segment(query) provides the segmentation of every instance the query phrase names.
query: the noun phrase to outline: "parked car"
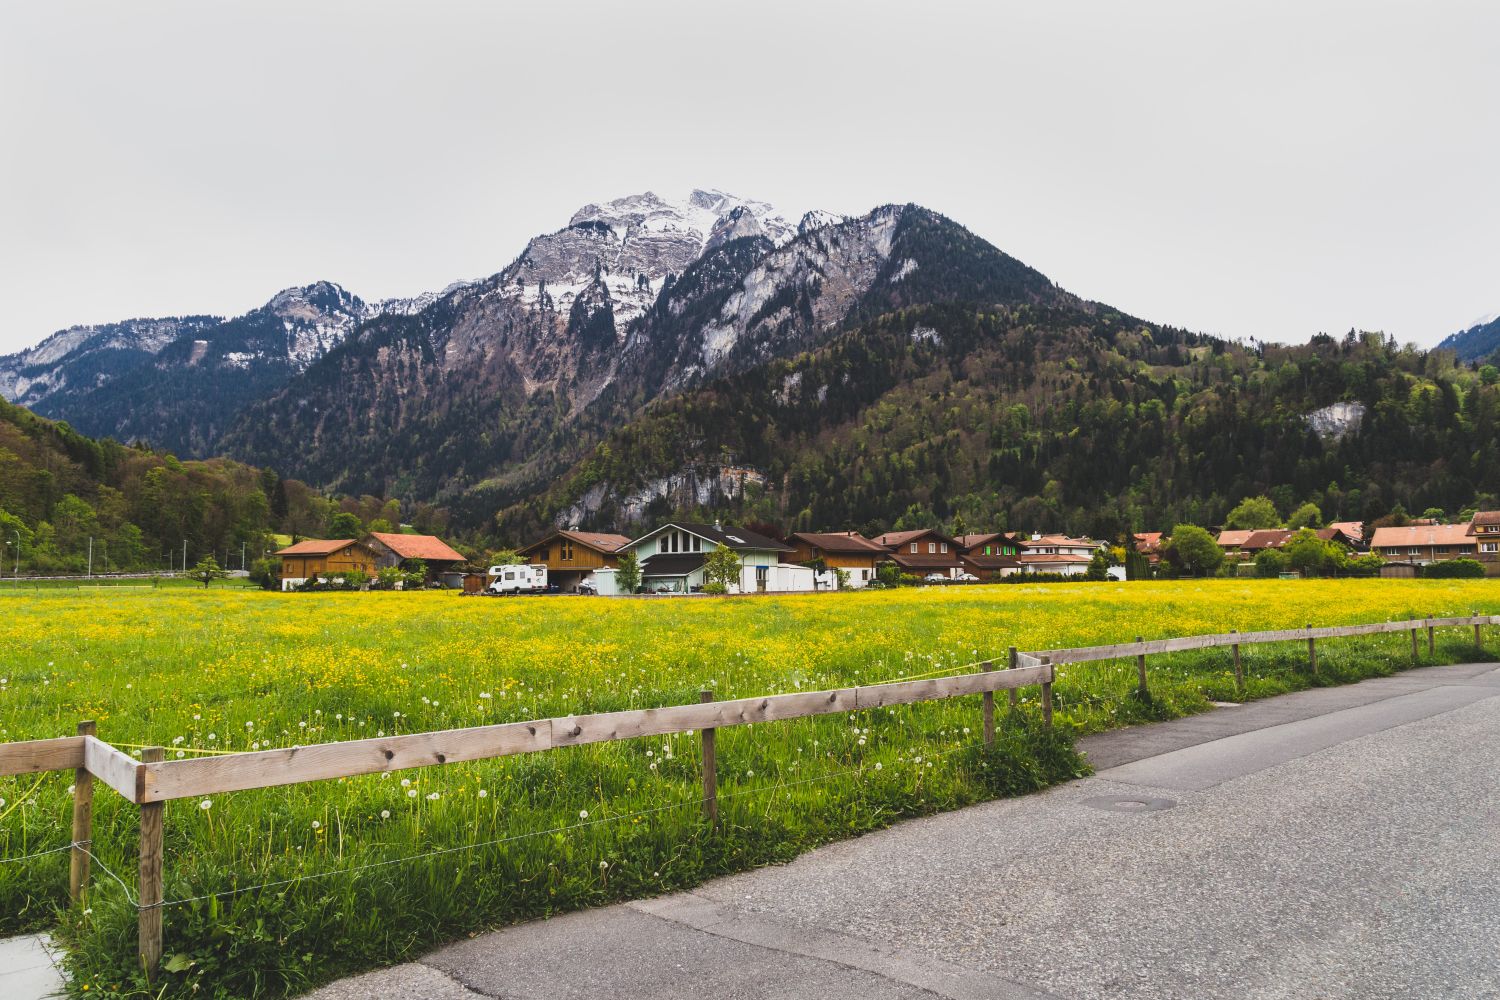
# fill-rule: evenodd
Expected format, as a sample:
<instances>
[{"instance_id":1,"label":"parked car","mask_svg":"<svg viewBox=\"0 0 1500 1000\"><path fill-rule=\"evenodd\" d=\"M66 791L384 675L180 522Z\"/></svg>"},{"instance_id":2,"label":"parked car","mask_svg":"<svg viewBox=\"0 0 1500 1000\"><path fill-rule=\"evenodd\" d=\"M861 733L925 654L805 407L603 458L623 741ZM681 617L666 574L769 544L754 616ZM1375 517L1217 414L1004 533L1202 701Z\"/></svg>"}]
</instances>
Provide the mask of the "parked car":
<instances>
[{"instance_id":1,"label":"parked car","mask_svg":"<svg viewBox=\"0 0 1500 1000\"><path fill-rule=\"evenodd\" d=\"M577 593L581 595L597 595L597 587L594 582L585 580L578 585Z\"/></svg>"},{"instance_id":2,"label":"parked car","mask_svg":"<svg viewBox=\"0 0 1500 1000\"><path fill-rule=\"evenodd\" d=\"M978 582L979 578L971 573L966 572L962 572L954 578L957 582L971 583Z\"/></svg>"},{"instance_id":3,"label":"parked car","mask_svg":"<svg viewBox=\"0 0 1500 1000\"><path fill-rule=\"evenodd\" d=\"M924 578L924 582L928 584L945 584L950 582L950 577L940 572L928 573Z\"/></svg>"}]
</instances>

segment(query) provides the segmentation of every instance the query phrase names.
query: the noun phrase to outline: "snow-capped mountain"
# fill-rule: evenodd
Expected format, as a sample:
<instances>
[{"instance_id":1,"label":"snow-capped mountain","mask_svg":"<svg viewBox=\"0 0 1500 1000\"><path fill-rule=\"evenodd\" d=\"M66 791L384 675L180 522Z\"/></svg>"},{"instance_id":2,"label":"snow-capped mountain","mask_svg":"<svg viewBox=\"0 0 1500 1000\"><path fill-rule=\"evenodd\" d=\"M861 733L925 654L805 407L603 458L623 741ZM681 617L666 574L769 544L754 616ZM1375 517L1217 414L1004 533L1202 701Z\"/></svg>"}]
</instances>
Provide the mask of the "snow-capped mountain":
<instances>
[{"instance_id":1,"label":"snow-capped mountain","mask_svg":"<svg viewBox=\"0 0 1500 1000\"><path fill-rule=\"evenodd\" d=\"M457 289L416 314L375 318L268 399L249 406L223 441L227 452L323 485L356 492L389 490L398 469L404 491L449 502L481 482L500 497L552 475L611 424L628 419L658 396L821 345L857 319L926 301L1045 302L1060 294L1048 280L947 220L914 206L888 206L855 218L808 212L796 225L766 204L702 189L675 201L648 193L583 207L562 230L534 238L512 264L489 279Z\"/></svg>"},{"instance_id":2,"label":"snow-capped mountain","mask_svg":"<svg viewBox=\"0 0 1500 1000\"><path fill-rule=\"evenodd\" d=\"M134 319L118 323L69 327L50 336L35 347L0 358L0 398L33 408L48 396L70 388L83 391L96 387L115 375L153 357L168 344L184 336L192 336L222 322L222 318L208 315L157 319Z\"/></svg>"},{"instance_id":3,"label":"snow-capped mountain","mask_svg":"<svg viewBox=\"0 0 1500 1000\"><path fill-rule=\"evenodd\" d=\"M425 309L440 296L466 286L461 281L443 292L370 304L331 281L283 289L262 306L234 318L206 316L141 320L60 331L30 350L0 359L0 395L46 416L65 419L84 433L126 440L145 440L187 457L210 455L217 449L218 437L242 406L279 387L337 346L361 323L387 314L409 315Z\"/></svg>"}]
</instances>

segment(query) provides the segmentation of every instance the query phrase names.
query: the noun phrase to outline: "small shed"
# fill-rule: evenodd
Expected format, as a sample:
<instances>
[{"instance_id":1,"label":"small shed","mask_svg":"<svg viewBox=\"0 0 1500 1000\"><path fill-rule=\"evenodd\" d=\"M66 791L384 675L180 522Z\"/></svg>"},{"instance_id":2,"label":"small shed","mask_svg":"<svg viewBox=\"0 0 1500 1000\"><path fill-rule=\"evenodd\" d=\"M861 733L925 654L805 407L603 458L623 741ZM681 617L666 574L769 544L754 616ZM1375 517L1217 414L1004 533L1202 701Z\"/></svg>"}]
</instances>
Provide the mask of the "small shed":
<instances>
[{"instance_id":1,"label":"small shed","mask_svg":"<svg viewBox=\"0 0 1500 1000\"><path fill-rule=\"evenodd\" d=\"M1387 562L1381 566L1379 573L1381 578L1409 579L1418 577L1418 565L1408 562Z\"/></svg>"},{"instance_id":2,"label":"small shed","mask_svg":"<svg viewBox=\"0 0 1500 1000\"><path fill-rule=\"evenodd\" d=\"M445 576L466 562L465 557L436 536L379 532L371 532L365 543L376 555L379 568L397 567L403 563L419 561L425 564L428 582L443 582L446 586Z\"/></svg>"}]
</instances>

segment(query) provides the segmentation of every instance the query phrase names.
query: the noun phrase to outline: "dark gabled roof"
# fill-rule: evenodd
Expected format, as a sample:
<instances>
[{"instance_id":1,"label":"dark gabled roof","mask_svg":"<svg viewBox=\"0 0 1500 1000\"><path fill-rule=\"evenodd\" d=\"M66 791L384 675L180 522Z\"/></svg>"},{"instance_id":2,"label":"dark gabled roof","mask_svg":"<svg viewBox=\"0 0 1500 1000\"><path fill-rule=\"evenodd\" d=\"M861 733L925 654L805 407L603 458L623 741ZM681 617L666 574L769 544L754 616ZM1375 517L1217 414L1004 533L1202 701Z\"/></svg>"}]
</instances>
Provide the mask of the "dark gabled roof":
<instances>
[{"instance_id":1,"label":"dark gabled roof","mask_svg":"<svg viewBox=\"0 0 1500 1000\"><path fill-rule=\"evenodd\" d=\"M706 556L702 553L687 553L685 554L660 554L649 557L642 562L641 567L642 577L677 576L684 576L703 565Z\"/></svg>"},{"instance_id":2,"label":"dark gabled roof","mask_svg":"<svg viewBox=\"0 0 1500 1000\"><path fill-rule=\"evenodd\" d=\"M882 555L888 551L886 547L854 533L825 533L795 532L790 539L803 541L811 547L831 552L876 555Z\"/></svg>"},{"instance_id":3,"label":"dark gabled roof","mask_svg":"<svg viewBox=\"0 0 1500 1000\"><path fill-rule=\"evenodd\" d=\"M527 554L559 538L566 538L605 554L612 554L631 541L627 536L610 533L567 530L557 530L519 550L519 554Z\"/></svg>"},{"instance_id":4,"label":"dark gabled roof","mask_svg":"<svg viewBox=\"0 0 1500 1000\"><path fill-rule=\"evenodd\" d=\"M1019 551L1024 551L1027 547L1026 541L1015 533L999 532L992 533L966 534L958 537L956 541L963 550L970 553L986 544L996 543L1013 546Z\"/></svg>"},{"instance_id":5,"label":"dark gabled roof","mask_svg":"<svg viewBox=\"0 0 1500 1000\"><path fill-rule=\"evenodd\" d=\"M1288 529L1265 529L1252 532L1242 543L1240 547L1247 550L1257 550L1269 548L1280 548L1296 534Z\"/></svg>"},{"instance_id":6,"label":"dark gabled roof","mask_svg":"<svg viewBox=\"0 0 1500 1000\"><path fill-rule=\"evenodd\" d=\"M671 521L635 540L632 544L654 536L665 530L674 528L694 534L711 541L718 545L739 551L750 550L765 550L783 552L793 551L790 547L781 542L742 528L732 526L724 527L692 522Z\"/></svg>"},{"instance_id":7,"label":"dark gabled roof","mask_svg":"<svg viewBox=\"0 0 1500 1000\"><path fill-rule=\"evenodd\" d=\"M979 553L970 553L961 557L963 562L981 569L990 570L1019 567L1021 563L1017 556L995 555L986 555Z\"/></svg>"},{"instance_id":8,"label":"dark gabled roof","mask_svg":"<svg viewBox=\"0 0 1500 1000\"><path fill-rule=\"evenodd\" d=\"M889 532L876 536L874 541L879 544L893 548L901 546L915 540L929 537L934 541L947 542L956 547L962 546L960 542L935 528Z\"/></svg>"}]
</instances>

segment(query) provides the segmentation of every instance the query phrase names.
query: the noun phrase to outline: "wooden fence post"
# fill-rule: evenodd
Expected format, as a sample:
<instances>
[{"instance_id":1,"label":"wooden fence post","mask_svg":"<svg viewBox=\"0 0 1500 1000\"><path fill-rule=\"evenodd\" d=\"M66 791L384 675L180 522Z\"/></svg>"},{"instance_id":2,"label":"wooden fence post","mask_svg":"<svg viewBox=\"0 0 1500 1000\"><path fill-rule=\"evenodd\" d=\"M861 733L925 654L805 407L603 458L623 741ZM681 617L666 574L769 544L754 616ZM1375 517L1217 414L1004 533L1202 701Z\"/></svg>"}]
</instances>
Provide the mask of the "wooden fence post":
<instances>
[{"instance_id":1,"label":"wooden fence post","mask_svg":"<svg viewBox=\"0 0 1500 1000\"><path fill-rule=\"evenodd\" d=\"M1146 657L1143 653L1137 655L1138 687L1138 692L1141 698L1144 699L1149 697L1149 693L1147 681ZM1135 640L1137 644L1143 642L1143 637L1138 635Z\"/></svg>"},{"instance_id":2,"label":"wooden fence post","mask_svg":"<svg viewBox=\"0 0 1500 1000\"><path fill-rule=\"evenodd\" d=\"M1018 665L1018 651L1016 646L1009 646L1008 661L1008 669L1015 669ZM1018 691L1014 688L1009 690L1008 697L1010 708L1015 709L1018 705Z\"/></svg>"},{"instance_id":3,"label":"wooden fence post","mask_svg":"<svg viewBox=\"0 0 1500 1000\"><path fill-rule=\"evenodd\" d=\"M702 728L701 732L702 754L703 811L710 823L716 825L718 816L717 809L716 742L716 728ZM714 701L714 692L704 689L700 694L700 702L705 703Z\"/></svg>"},{"instance_id":4,"label":"wooden fence post","mask_svg":"<svg viewBox=\"0 0 1500 1000\"><path fill-rule=\"evenodd\" d=\"M148 982L155 978L159 970L162 951L162 924L163 862L164 802L141 804L140 824L138 909L139 954ZM144 763L157 763L165 760L165 750L161 746L143 749L140 760Z\"/></svg>"},{"instance_id":5,"label":"wooden fence post","mask_svg":"<svg viewBox=\"0 0 1500 1000\"><path fill-rule=\"evenodd\" d=\"M1241 654L1239 642L1232 645L1234 670L1237 690L1243 694L1244 689L1244 680L1242 668ZM1238 629L1232 629L1231 634L1238 634Z\"/></svg>"},{"instance_id":6,"label":"wooden fence post","mask_svg":"<svg viewBox=\"0 0 1500 1000\"><path fill-rule=\"evenodd\" d=\"M995 729L994 718L994 691L984 691L982 697L982 712L984 745L993 746ZM981 671L990 673L996 669L992 661L986 661L981 664Z\"/></svg>"},{"instance_id":7,"label":"wooden fence post","mask_svg":"<svg viewBox=\"0 0 1500 1000\"><path fill-rule=\"evenodd\" d=\"M1310 635L1307 640L1309 663L1311 672L1313 676L1318 676L1318 668L1315 644L1315 639ZM1310 633L1313 627L1309 622L1306 627Z\"/></svg>"},{"instance_id":8,"label":"wooden fence post","mask_svg":"<svg viewBox=\"0 0 1500 1000\"><path fill-rule=\"evenodd\" d=\"M1432 616L1428 616L1429 623L1427 627L1427 636L1428 654L1430 658L1434 655L1435 647L1435 627L1430 624Z\"/></svg>"},{"instance_id":9,"label":"wooden fence post","mask_svg":"<svg viewBox=\"0 0 1500 1000\"><path fill-rule=\"evenodd\" d=\"M1483 653L1483 647L1480 623L1476 620L1473 625L1474 637L1474 644L1478 652ZM1477 610L1472 613L1475 619L1479 619L1479 614Z\"/></svg>"},{"instance_id":10,"label":"wooden fence post","mask_svg":"<svg viewBox=\"0 0 1500 1000\"><path fill-rule=\"evenodd\" d=\"M1054 671L1049 669L1048 674L1049 680L1042 682L1042 704L1044 725L1051 727L1053 719L1053 709L1052 682L1050 678L1054 675ZM1051 667L1051 656L1044 656L1040 658L1042 664Z\"/></svg>"},{"instance_id":11,"label":"wooden fence post","mask_svg":"<svg viewBox=\"0 0 1500 1000\"><path fill-rule=\"evenodd\" d=\"M1412 662L1414 666L1420 664L1420 656L1418 646L1418 630L1414 626L1410 631Z\"/></svg>"},{"instance_id":12,"label":"wooden fence post","mask_svg":"<svg viewBox=\"0 0 1500 1000\"><path fill-rule=\"evenodd\" d=\"M81 766L74 770L72 844L70 866L70 900L75 904L82 899L86 891L90 873L90 854L92 839L93 777L87 767ZM80 737L94 737L97 725L92 720L78 723L77 732Z\"/></svg>"}]
</instances>

